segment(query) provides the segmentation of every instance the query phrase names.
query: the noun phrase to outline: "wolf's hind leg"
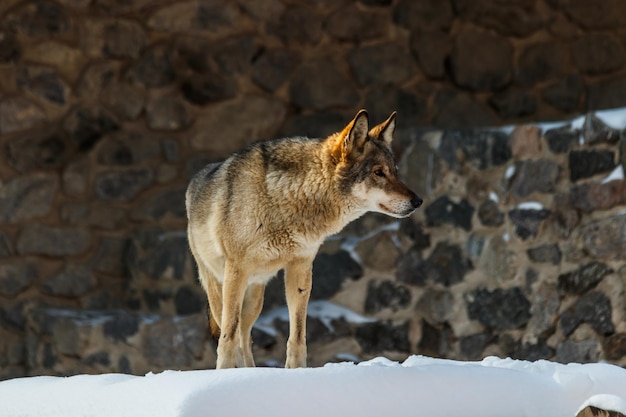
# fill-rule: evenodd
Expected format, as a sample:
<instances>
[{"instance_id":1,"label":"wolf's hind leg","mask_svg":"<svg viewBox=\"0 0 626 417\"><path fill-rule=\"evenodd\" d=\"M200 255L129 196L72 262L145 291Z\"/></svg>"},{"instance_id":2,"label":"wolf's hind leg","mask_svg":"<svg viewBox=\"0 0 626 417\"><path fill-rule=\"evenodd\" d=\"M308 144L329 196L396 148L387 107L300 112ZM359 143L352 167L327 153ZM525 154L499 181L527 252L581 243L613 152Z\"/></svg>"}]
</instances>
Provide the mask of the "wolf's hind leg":
<instances>
[{"instance_id":1,"label":"wolf's hind leg","mask_svg":"<svg viewBox=\"0 0 626 417\"><path fill-rule=\"evenodd\" d=\"M245 294L242 308L240 330L240 347L242 352L243 366L248 367L254 367L255 365L252 353L252 348L251 331L254 324L262 311L265 287L263 284L255 284L248 287Z\"/></svg>"},{"instance_id":2,"label":"wolf's hind leg","mask_svg":"<svg viewBox=\"0 0 626 417\"><path fill-rule=\"evenodd\" d=\"M219 369L236 367L239 348L239 328L240 324L243 300L247 286L247 274L232 262L226 261L225 267L224 280L222 286L222 297L221 332L217 350L217 368Z\"/></svg>"},{"instance_id":3,"label":"wolf's hind leg","mask_svg":"<svg viewBox=\"0 0 626 417\"><path fill-rule=\"evenodd\" d=\"M287 349L286 368L306 367L307 350L306 345L306 327L307 307L310 295L312 282L312 259L303 259L292 260L285 269L285 278L286 296L289 313L289 325L290 329L287 345Z\"/></svg>"}]
</instances>

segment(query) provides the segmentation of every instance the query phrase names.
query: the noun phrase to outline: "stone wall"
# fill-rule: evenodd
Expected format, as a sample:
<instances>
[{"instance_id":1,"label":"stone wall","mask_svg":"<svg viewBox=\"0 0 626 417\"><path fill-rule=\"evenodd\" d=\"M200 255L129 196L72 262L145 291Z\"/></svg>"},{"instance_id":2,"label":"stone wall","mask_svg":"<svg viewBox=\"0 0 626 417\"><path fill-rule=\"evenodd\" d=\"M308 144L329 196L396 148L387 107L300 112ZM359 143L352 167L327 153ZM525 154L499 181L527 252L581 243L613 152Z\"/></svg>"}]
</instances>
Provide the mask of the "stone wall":
<instances>
[{"instance_id":1,"label":"stone wall","mask_svg":"<svg viewBox=\"0 0 626 417\"><path fill-rule=\"evenodd\" d=\"M625 364L624 283L626 186L623 179L602 183L602 178L624 162L624 133L591 116L571 128L453 129L551 119L558 120L593 109L625 105L624 6L620 1L539 0L535 1L305 1L7 0L0 2L0 378L29 374L120 371L138 373L167 368L211 367L215 358L206 333L205 299L197 283L185 236L184 191L191 176L207 162L219 160L256 139L295 134L322 136L342 127L363 106L378 123L393 110L400 111L397 151L405 177L426 199L425 207L409 221L397 223L381 216L366 216L326 244L316 262L314 299L329 299L375 321L310 318L311 364L318 365L338 357L363 358L378 354L401 357L414 353L470 359L491 353L529 358L546 357L563 361L604 359ZM258 362L273 364L283 358L285 324L280 318L254 330ZM266 311L283 303L278 279L267 294Z\"/></svg>"}]
</instances>

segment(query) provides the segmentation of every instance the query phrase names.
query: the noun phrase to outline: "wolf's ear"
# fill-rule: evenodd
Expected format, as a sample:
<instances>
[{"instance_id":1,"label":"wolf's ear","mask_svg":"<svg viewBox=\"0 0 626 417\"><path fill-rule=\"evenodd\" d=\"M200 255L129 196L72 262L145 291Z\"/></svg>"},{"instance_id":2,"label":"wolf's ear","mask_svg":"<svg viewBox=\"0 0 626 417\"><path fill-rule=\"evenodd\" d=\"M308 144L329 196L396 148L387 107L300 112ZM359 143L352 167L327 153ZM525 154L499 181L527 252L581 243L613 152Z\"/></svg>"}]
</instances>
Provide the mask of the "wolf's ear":
<instances>
[{"instance_id":1,"label":"wolf's ear","mask_svg":"<svg viewBox=\"0 0 626 417\"><path fill-rule=\"evenodd\" d=\"M395 130L396 124L396 112L394 111L387 120L371 129L369 133L371 137L380 140L384 141L387 146L391 148L391 144Z\"/></svg>"},{"instance_id":2,"label":"wolf's ear","mask_svg":"<svg viewBox=\"0 0 626 417\"><path fill-rule=\"evenodd\" d=\"M355 149L361 149L367 140L368 130L368 115L366 110L360 110L355 117L344 129L341 134L341 151L342 157L345 157Z\"/></svg>"}]
</instances>

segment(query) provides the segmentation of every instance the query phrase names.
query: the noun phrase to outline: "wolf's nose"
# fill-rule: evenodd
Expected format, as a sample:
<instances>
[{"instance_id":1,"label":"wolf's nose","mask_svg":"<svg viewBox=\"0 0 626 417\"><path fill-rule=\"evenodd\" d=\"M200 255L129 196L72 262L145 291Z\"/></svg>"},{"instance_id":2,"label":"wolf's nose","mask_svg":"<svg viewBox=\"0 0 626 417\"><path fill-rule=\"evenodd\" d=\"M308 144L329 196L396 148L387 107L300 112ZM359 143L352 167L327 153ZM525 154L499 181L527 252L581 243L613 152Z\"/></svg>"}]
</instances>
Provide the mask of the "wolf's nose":
<instances>
[{"instance_id":1,"label":"wolf's nose","mask_svg":"<svg viewBox=\"0 0 626 417\"><path fill-rule=\"evenodd\" d=\"M423 201L419 196L415 195L414 195L410 201L413 207L416 208L420 207L422 205Z\"/></svg>"}]
</instances>

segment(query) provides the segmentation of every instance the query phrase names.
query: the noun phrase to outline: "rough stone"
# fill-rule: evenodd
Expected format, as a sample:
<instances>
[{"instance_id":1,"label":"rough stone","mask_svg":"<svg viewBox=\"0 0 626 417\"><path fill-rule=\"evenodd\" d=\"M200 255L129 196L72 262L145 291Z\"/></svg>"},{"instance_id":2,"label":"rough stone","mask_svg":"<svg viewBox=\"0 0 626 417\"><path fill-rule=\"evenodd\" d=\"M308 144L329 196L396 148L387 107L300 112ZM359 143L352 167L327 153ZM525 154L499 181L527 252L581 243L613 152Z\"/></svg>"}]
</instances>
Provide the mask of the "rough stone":
<instances>
[{"instance_id":1,"label":"rough stone","mask_svg":"<svg viewBox=\"0 0 626 417\"><path fill-rule=\"evenodd\" d=\"M619 75L602 79L594 82L589 82L587 85L587 102L586 107L590 109L595 109L599 110L604 109L622 107L626 105L626 75Z\"/></svg>"},{"instance_id":2,"label":"rough stone","mask_svg":"<svg viewBox=\"0 0 626 417\"><path fill-rule=\"evenodd\" d=\"M605 276L613 272L613 269L604 263L595 261L582 266L576 270L559 275L558 280L558 285L559 289L567 293L581 295L595 287L603 280Z\"/></svg>"},{"instance_id":3,"label":"rough stone","mask_svg":"<svg viewBox=\"0 0 626 417\"><path fill-rule=\"evenodd\" d=\"M547 86L543 91L542 96L545 101L555 108L564 112L569 113L577 109L582 95L584 91L584 85L580 77L574 74L570 74L557 81Z\"/></svg>"},{"instance_id":4,"label":"rough stone","mask_svg":"<svg viewBox=\"0 0 626 417\"><path fill-rule=\"evenodd\" d=\"M193 123L193 117L187 108L182 98L176 95L165 95L160 97L149 100L146 107L146 116L148 127L157 130L180 130L184 129Z\"/></svg>"},{"instance_id":5,"label":"rough stone","mask_svg":"<svg viewBox=\"0 0 626 417\"><path fill-rule=\"evenodd\" d=\"M37 0L23 3L18 7L14 9L4 17L4 25L13 32L36 38L45 38L57 36L65 33L71 29L72 25L71 19L63 8L55 2L47 0Z\"/></svg>"},{"instance_id":6,"label":"rough stone","mask_svg":"<svg viewBox=\"0 0 626 417\"><path fill-rule=\"evenodd\" d=\"M428 227L437 227L446 224L450 224L454 226L460 227L467 231L471 230L472 224L472 218L474 209L467 200L463 199L458 204L451 201L447 195L444 195L432 203L425 209L426 223Z\"/></svg>"},{"instance_id":7,"label":"rough stone","mask_svg":"<svg viewBox=\"0 0 626 417\"><path fill-rule=\"evenodd\" d=\"M544 285L539 286L532 294L532 304L530 309L531 317L526 327L526 335L537 337L547 336L554 331L559 305L560 307L560 298L557 289L552 285Z\"/></svg>"},{"instance_id":8,"label":"rough stone","mask_svg":"<svg viewBox=\"0 0 626 417\"><path fill-rule=\"evenodd\" d=\"M138 118L144 109L146 91L141 85L119 82L111 85L101 93L102 102L115 113L115 115L124 120L134 120Z\"/></svg>"},{"instance_id":9,"label":"rough stone","mask_svg":"<svg viewBox=\"0 0 626 417\"><path fill-rule=\"evenodd\" d=\"M560 363L566 364L571 363L595 363L598 359L598 344L596 340L587 340L579 341L567 340L562 342L557 346L555 360Z\"/></svg>"},{"instance_id":10,"label":"rough stone","mask_svg":"<svg viewBox=\"0 0 626 417\"><path fill-rule=\"evenodd\" d=\"M537 126L520 125L515 127L511 134L510 141L511 151L513 157L520 160L532 158L537 158L541 153L543 146L541 135L541 131Z\"/></svg>"},{"instance_id":11,"label":"rough stone","mask_svg":"<svg viewBox=\"0 0 626 417\"><path fill-rule=\"evenodd\" d=\"M545 24L540 12L533 2L518 1L510 2L494 2L487 0L455 0L455 8L458 14L464 19L469 20L477 24L496 31L500 34L522 37L528 36L541 28Z\"/></svg>"},{"instance_id":12,"label":"rough stone","mask_svg":"<svg viewBox=\"0 0 626 417\"><path fill-rule=\"evenodd\" d=\"M328 299L339 291L346 280L355 280L360 278L363 274L363 267L353 259L348 252L341 250L334 254L321 253L317 255L313 263L313 286L311 292L311 299Z\"/></svg>"},{"instance_id":13,"label":"rough stone","mask_svg":"<svg viewBox=\"0 0 626 417\"><path fill-rule=\"evenodd\" d=\"M239 5L251 16L258 20L267 20L275 16L279 16L284 11L285 7L279 0L268 0L263 2L259 2L256 0L238 0Z\"/></svg>"},{"instance_id":14,"label":"rough stone","mask_svg":"<svg viewBox=\"0 0 626 417\"><path fill-rule=\"evenodd\" d=\"M451 68L453 79L459 85L474 90L494 90L504 87L511 81L513 68L512 61L513 49L507 40L491 34L471 29L465 29L458 34L455 40L451 56Z\"/></svg>"},{"instance_id":15,"label":"rough stone","mask_svg":"<svg viewBox=\"0 0 626 417\"><path fill-rule=\"evenodd\" d=\"M416 312L425 320L432 325L442 324L449 320L454 308L454 297L451 292L446 290L434 289L427 289L419 300L416 307Z\"/></svg>"},{"instance_id":16,"label":"rough stone","mask_svg":"<svg viewBox=\"0 0 626 417\"><path fill-rule=\"evenodd\" d=\"M49 212L58 189L58 181L55 177L44 174L35 174L27 176L15 178L0 186L0 223L15 223L25 220L43 216Z\"/></svg>"},{"instance_id":17,"label":"rough stone","mask_svg":"<svg viewBox=\"0 0 626 417\"><path fill-rule=\"evenodd\" d=\"M459 340L459 352L461 359L468 360L477 360L483 357L482 353L487 346L495 341L496 339L495 335L487 333L480 333L462 337Z\"/></svg>"},{"instance_id":18,"label":"rough stone","mask_svg":"<svg viewBox=\"0 0 626 417\"><path fill-rule=\"evenodd\" d=\"M392 236L388 233L379 233L368 239L363 240L357 245L356 250L358 256L362 259L362 263L364 267L372 268L376 270L383 271L389 270L394 267L399 256L399 250L396 245Z\"/></svg>"},{"instance_id":19,"label":"rough stone","mask_svg":"<svg viewBox=\"0 0 626 417\"><path fill-rule=\"evenodd\" d=\"M5 134L17 131L29 129L41 124L45 119L45 115L41 108L27 99L22 97L10 97L0 101L0 134Z\"/></svg>"},{"instance_id":20,"label":"rough stone","mask_svg":"<svg viewBox=\"0 0 626 417\"><path fill-rule=\"evenodd\" d=\"M479 206L477 214L480 221L484 226L495 227L501 226L504 222L504 213L500 211L497 203L491 200L486 200Z\"/></svg>"},{"instance_id":21,"label":"rough stone","mask_svg":"<svg viewBox=\"0 0 626 417\"><path fill-rule=\"evenodd\" d=\"M11 242L8 236L4 233L0 233L0 258L11 256L13 254L13 250Z\"/></svg>"},{"instance_id":22,"label":"rough stone","mask_svg":"<svg viewBox=\"0 0 626 417\"><path fill-rule=\"evenodd\" d=\"M157 139L140 131L130 130L123 130L111 134L104 138L98 148L98 163L111 166L124 166L133 165L158 158L161 153L161 147Z\"/></svg>"},{"instance_id":23,"label":"rough stone","mask_svg":"<svg viewBox=\"0 0 626 417\"><path fill-rule=\"evenodd\" d=\"M126 342L128 338L136 334L139 330L139 316L123 310L117 310L112 313L103 324L103 333L106 338L116 342Z\"/></svg>"},{"instance_id":24,"label":"rough stone","mask_svg":"<svg viewBox=\"0 0 626 417\"><path fill-rule=\"evenodd\" d=\"M386 33L387 29L387 23L385 19L382 19L380 14L372 11L359 9L355 4L348 4L331 14L326 21L326 30L333 38L344 41L360 42L380 37Z\"/></svg>"},{"instance_id":25,"label":"rough stone","mask_svg":"<svg viewBox=\"0 0 626 417\"><path fill-rule=\"evenodd\" d=\"M303 136L313 138L324 138L334 133L342 130L350 116L346 116L335 112L325 111L317 111L313 114L295 115L288 118L277 134L283 137L292 136Z\"/></svg>"},{"instance_id":26,"label":"rough stone","mask_svg":"<svg viewBox=\"0 0 626 417\"><path fill-rule=\"evenodd\" d=\"M544 134L549 149L554 153L560 154L568 152L574 146L578 143L578 139L580 135L580 131L574 129L569 125L564 126L564 127L547 130Z\"/></svg>"},{"instance_id":27,"label":"rough stone","mask_svg":"<svg viewBox=\"0 0 626 417\"><path fill-rule=\"evenodd\" d=\"M251 79L258 85L268 91L274 91L286 82L298 62L297 55L293 52L282 49L269 49L261 54L254 62L252 66Z\"/></svg>"},{"instance_id":28,"label":"rough stone","mask_svg":"<svg viewBox=\"0 0 626 417\"><path fill-rule=\"evenodd\" d=\"M59 75L57 71L53 68L37 67L29 66L31 67L23 67L19 69L16 76L16 80L19 87L52 104L61 106L66 104L66 98L68 94L69 88Z\"/></svg>"},{"instance_id":29,"label":"rough stone","mask_svg":"<svg viewBox=\"0 0 626 417\"><path fill-rule=\"evenodd\" d=\"M446 323L440 326L431 326L427 321L422 321L422 333L421 338L418 344L418 351L422 354L434 357L446 357L451 354L452 348L453 333L449 325Z\"/></svg>"},{"instance_id":30,"label":"rough stone","mask_svg":"<svg viewBox=\"0 0 626 417\"><path fill-rule=\"evenodd\" d=\"M539 246L527 249L527 254L529 258L532 262L543 263L550 263L557 266L560 262L562 256L558 244L545 244Z\"/></svg>"},{"instance_id":31,"label":"rough stone","mask_svg":"<svg viewBox=\"0 0 626 417\"><path fill-rule=\"evenodd\" d=\"M4 261L0 266L0 293L5 297L14 297L29 287L38 276L38 270L37 265L33 262L28 261L26 262Z\"/></svg>"},{"instance_id":32,"label":"rough stone","mask_svg":"<svg viewBox=\"0 0 626 417\"><path fill-rule=\"evenodd\" d=\"M574 182L580 179L588 178L597 174L609 172L615 168L615 155L613 151L607 150L574 150L569 153L570 180Z\"/></svg>"},{"instance_id":33,"label":"rough stone","mask_svg":"<svg viewBox=\"0 0 626 417\"><path fill-rule=\"evenodd\" d=\"M267 139L272 138L283 121L286 114L286 108L284 104L277 100L260 96L244 96L239 98L221 103L213 106L211 112L196 121L194 129L190 139L190 144L194 150L210 151L216 159L225 157L259 139ZM207 135L207 132L220 132L219 136Z\"/></svg>"},{"instance_id":34,"label":"rough stone","mask_svg":"<svg viewBox=\"0 0 626 417\"><path fill-rule=\"evenodd\" d=\"M435 0L431 0L416 2L409 0L401 0L396 5L393 14L394 22L412 31L422 31L443 29L447 29L451 26L453 17L453 11L450 2L443 2Z\"/></svg>"},{"instance_id":35,"label":"rough stone","mask_svg":"<svg viewBox=\"0 0 626 417\"><path fill-rule=\"evenodd\" d=\"M96 283L96 279L90 270L85 265L69 264L61 271L49 277L43 282L42 286L43 292L53 295L69 297L74 297L84 295L95 287Z\"/></svg>"},{"instance_id":36,"label":"rough stone","mask_svg":"<svg viewBox=\"0 0 626 417\"><path fill-rule=\"evenodd\" d=\"M95 184L95 190L96 194L101 200L106 201L116 200L121 201L128 201L133 199L142 191L149 187L153 182L153 174L151 170L147 168L132 167L119 170L114 170L106 171L98 175Z\"/></svg>"},{"instance_id":37,"label":"rough stone","mask_svg":"<svg viewBox=\"0 0 626 417\"><path fill-rule=\"evenodd\" d=\"M589 114L585 118L582 131L584 142L588 144L607 143L613 144L617 142L623 137L623 130L613 128L604 123L602 119L593 114Z\"/></svg>"},{"instance_id":38,"label":"rough stone","mask_svg":"<svg viewBox=\"0 0 626 417\"><path fill-rule=\"evenodd\" d=\"M571 206L584 212L590 212L600 210L606 210L626 203L626 181L622 180L615 180L604 184L588 183L574 186L570 189L569 200Z\"/></svg>"},{"instance_id":39,"label":"rough stone","mask_svg":"<svg viewBox=\"0 0 626 417\"><path fill-rule=\"evenodd\" d=\"M108 56L114 58L137 58L147 43L147 37L141 25L134 21L125 19L117 19L103 26L103 44L102 51Z\"/></svg>"},{"instance_id":40,"label":"rough stone","mask_svg":"<svg viewBox=\"0 0 626 417\"><path fill-rule=\"evenodd\" d=\"M464 92L448 92L438 93L435 97L438 110L434 117L433 124L438 127L443 128L462 128L488 126L492 126L497 123L497 119L491 109L477 100L469 94Z\"/></svg>"},{"instance_id":41,"label":"rough stone","mask_svg":"<svg viewBox=\"0 0 626 417\"><path fill-rule=\"evenodd\" d=\"M388 86L375 86L368 91L365 100L365 107L368 111L369 116L371 121L380 121L385 120L389 117L390 109L394 109L401 117L397 119L397 130L414 127L420 125L423 121L427 113L427 106L425 98L408 90L392 88Z\"/></svg>"},{"instance_id":42,"label":"rough stone","mask_svg":"<svg viewBox=\"0 0 626 417\"><path fill-rule=\"evenodd\" d=\"M84 158L68 165L63 172L62 175L63 188L66 193L73 196L81 195L86 191L89 172L89 166Z\"/></svg>"},{"instance_id":43,"label":"rough stone","mask_svg":"<svg viewBox=\"0 0 626 417\"><path fill-rule=\"evenodd\" d=\"M514 209L509 211L509 217L515 226L515 232L521 239L525 240L532 236L537 236L541 223L550 216L551 211L546 209L535 210L531 209Z\"/></svg>"},{"instance_id":44,"label":"rough stone","mask_svg":"<svg viewBox=\"0 0 626 417\"><path fill-rule=\"evenodd\" d=\"M1 30L0 33L0 63L13 63L19 60L22 54L22 50L20 45L15 35L8 31Z\"/></svg>"},{"instance_id":45,"label":"rough stone","mask_svg":"<svg viewBox=\"0 0 626 417\"><path fill-rule=\"evenodd\" d=\"M516 273L514 265L515 253L507 248L507 244L501 236L496 234L490 237L487 241L477 263L479 269L483 270L486 278L495 282L505 282L514 278Z\"/></svg>"},{"instance_id":46,"label":"rough stone","mask_svg":"<svg viewBox=\"0 0 626 417\"><path fill-rule=\"evenodd\" d=\"M623 27L625 22L624 17L626 13L626 6L620 0L600 0L590 4L584 0L571 0L565 3L568 6L563 8L566 14L578 24L584 28L589 29L607 29L615 27Z\"/></svg>"},{"instance_id":47,"label":"rough stone","mask_svg":"<svg viewBox=\"0 0 626 417\"><path fill-rule=\"evenodd\" d=\"M590 33L583 36L572 42L570 50L573 60L576 65L582 72L593 75L607 73L620 68L624 62L624 51L619 41L609 34L595 33Z\"/></svg>"},{"instance_id":48,"label":"rough stone","mask_svg":"<svg viewBox=\"0 0 626 417\"><path fill-rule=\"evenodd\" d=\"M498 330L507 330L519 328L527 324L531 317L530 310L530 303L524 295L522 291L518 286L513 288L507 289L496 288L492 291L482 288L475 290L470 293L466 294L467 310L470 319L477 320L486 327Z\"/></svg>"},{"instance_id":49,"label":"rough stone","mask_svg":"<svg viewBox=\"0 0 626 417\"><path fill-rule=\"evenodd\" d=\"M182 231L163 231L156 229L146 229L136 231L127 248L125 257L130 274L139 282L142 275L154 280L181 280L185 277L186 267L190 260L190 255L186 234Z\"/></svg>"},{"instance_id":50,"label":"rough stone","mask_svg":"<svg viewBox=\"0 0 626 417\"><path fill-rule=\"evenodd\" d=\"M377 83L401 84L412 76L415 71L415 66L414 61L408 49L396 44L389 43L366 46L362 46L349 53L348 60L357 82L362 85ZM372 62L378 62L376 66L371 65Z\"/></svg>"},{"instance_id":51,"label":"rough stone","mask_svg":"<svg viewBox=\"0 0 626 417\"><path fill-rule=\"evenodd\" d=\"M419 286L426 284L427 274L427 267L426 263L418 250L410 250L399 258L397 266L396 277L398 281Z\"/></svg>"},{"instance_id":52,"label":"rough stone","mask_svg":"<svg viewBox=\"0 0 626 417\"><path fill-rule=\"evenodd\" d=\"M204 312L206 308L206 298L202 295L200 290L195 290L186 286L178 289L174 297L174 301L177 315L187 316L188 315Z\"/></svg>"},{"instance_id":53,"label":"rough stone","mask_svg":"<svg viewBox=\"0 0 626 417\"><path fill-rule=\"evenodd\" d=\"M127 76L130 81L137 82L149 88L154 88L167 86L172 84L176 77L176 72L171 57L172 53L170 45L158 44L146 50L133 64L128 71Z\"/></svg>"},{"instance_id":54,"label":"rough stone","mask_svg":"<svg viewBox=\"0 0 626 417\"><path fill-rule=\"evenodd\" d=\"M441 284L447 287L462 281L465 275L471 268L471 263L464 255L460 247L455 245L444 242L440 242L436 246L426 262L426 274L429 280L436 283Z\"/></svg>"},{"instance_id":55,"label":"rough stone","mask_svg":"<svg viewBox=\"0 0 626 417\"><path fill-rule=\"evenodd\" d=\"M424 196L429 195L432 190L435 189L441 178L442 172L442 163L441 159L435 150L434 151L426 140L419 139L413 142L404 153L400 160L399 169L401 177L405 179L407 185L419 195Z\"/></svg>"},{"instance_id":56,"label":"rough stone","mask_svg":"<svg viewBox=\"0 0 626 417\"><path fill-rule=\"evenodd\" d=\"M414 222L412 219L408 218L409 219L402 220L400 224L400 231L401 237L406 236L413 244L410 250L417 250L417 251L429 248L431 243L430 235L424 231L423 224Z\"/></svg>"},{"instance_id":57,"label":"rough stone","mask_svg":"<svg viewBox=\"0 0 626 417\"><path fill-rule=\"evenodd\" d=\"M34 223L29 223L23 227L17 241L17 247L18 253L25 255L38 255L57 256L55 257L78 255L83 253L88 249L91 242L91 235L88 230L81 228L69 228L57 227Z\"/></svg>"},{"instance_id":58,"label":"rough stone","mask_svg":"<svg viewBox=\"0 0 626 417\"><path fill-rule=\"evenodd\" d=\"M423 32L421 31L414 31L411 35L410 43L412 52L416 57L422 70L428 77L437 78L443 78L446 74L446 60L451 51L452 43L447 33L438 31Z\"/></svg>"},{"instance_id":59,"label":"rough stone","mask_svg":"<svg viewBox=\"0 0 626 417\"><path fill-rule=\"evenodd\" d=\"M559 320L560 326L562 331L565 336L570 336L581 323L587 323L600 335L606 336L612 334L615 330L612 321L612 312L610 299L604 294L598 291L594 291L586 294L579 298L574 305L562 313Z\"/></svg>"},{"instance_id":60,"label":"rough stone","mask_svg":"<svg viewBox=\"0 0 626 417\"><path fill-rule=\"evenodd\" d=\"M21 172L30 172L38 170L56 169L64 165L70 157L71 153L68 145L63 137L58 131L48 129L23 135L10 141L7 145L7 160L11 166Z\"/></svg>"},{"instance_id":61,"label":"rough stone","mask_svg":"<svg viewBox=\"0 0 626 417\"><path fill-rule=\"evenodd\" d=\"M125 255L128 244L128 239L123 237L101 236L91 263L93 269L97 272L103 273L118 277L126 276L126 272Z\"/></svg>"},{"instance_id":62,"label":"rough stone","mask_svg":"<svg viewBox=\"0 0 626 417\"><path fill-rule=\"evenodd\" d=\"M518 82L523 86L531 86L537 83L559 78L563 74L565 58L562 47L555 41L544 42L532 44L524 48L518 60L518 68L516 76Z\"/></svg>"},{"instance_id":63,"label":"rough stone","mask_svg":"<svg viewBox=\"0 0 626 417\"><path fill-rule=\"evenodd\" d=\"M368 323L360 326L356 329L355 338L365 353L378 353L387 351L404 352L410 352L409 331L409 321L395 325L390 322L378 322Z\"/></svg>"},{"instance_id":64,"label":"rough stone","mask_svg":"<svg viewBox=\"0 0 626 417\"><path fill-rule=\"evenodd\" d=\"M378 283L374 281L370 281L368 288L364 309L366 313L371 314L376 313L386 308L390 308L394 311L407 307L411 301L411 294L409 290L402 285L394 283L393 281L383 281Z\"/></svg>"},{"instance_id":65,"label":"rough stone","mask_svg":"<svg viewBox=\"0 0 626 417\"><path fill-rule=\"evenodd\" d=\"M185 198L186 187L178 187L180 188L169 189L165 191L151 195L141 200L131 212L131 218L139 220L158 220L170 215L176 218L184 219L186 217Z\"/></svg>"},{"instance_id":66,"label":"rough stone","mask_svg":"<svg viewBox=\"0 0 626 417\"><path fill-rule=\"evenodd\" d=\"M312 108L320 110L332 107L350 107L357 99L357 93L352 85L350 80L338 71L329 61L307 61L299 67L293 74L289 90L292 101L298 106L304 108Z\"/></svg>"},{"instance_id":67,"label":"rough stone","mask_svg":"<svg viewBox=\"0 0 626 417\"><path fill-rule=\"evenodd\" d=\"M523 117L533 115L537 109L537 102L534 96L527 94L524 90L514 87L501 92L494 94L489 100L490 105L504 118L508 118Z\"/></svg>"},{"instance_id":68,"label":"rough stone","mask_svg":"<svg viewBox=\"0 0 626 417\"><path fill-rule=\"evenodd\" d=\"M626 214L622 214L590 222L580 228L580 234L583 238L583 249L592 256L607 260L626 260Z\"/></svg>"},{"instance_id":69,"label":"rough stone","mask_svg":"<svg viewBox=\"0 0 626 417\"><path fill-rule=\"evenodd\" d=\"M514 196L519 197L526 197L536 192L541 193L550 193L555 191L559 176L559 167L557 163L547 159L541 159L537 160L527 160L517 161L515 165L515 174L512 179L510 188Z\"/></svg>"},{"instance_id":70,"label":"rough stone","mask_svg":"<svg viewBox=\"0 0 626 417\"><path fill-rule=\"evenodd\" d=\"M612 360L617 360L623 358L626 354L626 333L617 333L606 338L604 342L604 352L607 359Z\"/></svg>"},{"instance_id":71,"label":"rough stone","mask_svg":"<svg viewBox=\"0 0 626 417\"><path fill-rule=\"evenodd\" d=\"M286 44L307 45L314 45L318 44L322 36L322 19L321 15L308 5L303 5L286 8L276 23L270 25L269 30L274 33L283 40Z\"/></svg>"},{"instance_id":72,"label":"rough stone","mask_svg":"<svg viewBox=\"0 0 626 417\"><path fill-rule=\"evenodd\" d=\"M88 151L104 136L119 129L119 124L115 116L103 108L95 106L82 106L74 109L63 121L63 128L76 145L80 151Z\"/></svg>"},{"instance_id":73,"label":"rough stone","mask_svg":"<svg viewBox=\"0 0 626 417\"><path fill-rule=\"evenodd\" d=\"M451 167L458 171L462 170L464 165L469 165L482 170L495 166L499 166L507 162L511 157L511 149L508 138L503 132L481 130L466 129L462 130L448 130L444 132L439 147L439 154L447 163Z\"/></svg>"},{"instance_id":74,"label":"rough stone","mask_svg":"<svg viewBox=\"0 0 626 417\"><path fill-rule=\"evenodd\" d=\"M192 75L182 82L181 87L181 92L185 99L194 105L203 106L212 102L224 100L235 97L237 90L237 85L234 79L228 77L224 77L216 73L210 72L200 74L196 74Z\"/></svg>"},{"instance_id":75,"label":"rough stone","mask_svg":"<svg viewBox=\"0 0 626 417\"><path fill-rule=\"evenodd\" d=\"M179 2L159 9L148 19L147 23L150 28L162 31L172 32L197 31L205 31L223 34L227 32L236 25L239 15L239 10L236 3L220 0L210 0L201 2L193 1Z\"/></svg>"},{"instance_id":76,"label":"rough stone","mask_svg":"<svg viewBox=\"0 0 626 417\"><path fill-rule=\"evenodd\" d=\"M548 360L554 356L555 352L552 348L549 347L544 339L539 339L536 344L522 343L517 350L513 353L512 358L517 359L529 361Z\"/></svg>"}]
</instances>

